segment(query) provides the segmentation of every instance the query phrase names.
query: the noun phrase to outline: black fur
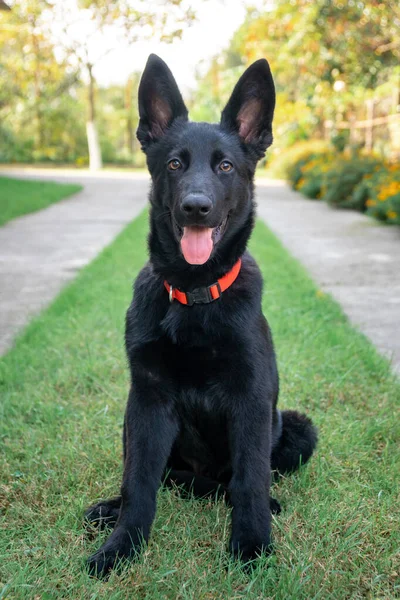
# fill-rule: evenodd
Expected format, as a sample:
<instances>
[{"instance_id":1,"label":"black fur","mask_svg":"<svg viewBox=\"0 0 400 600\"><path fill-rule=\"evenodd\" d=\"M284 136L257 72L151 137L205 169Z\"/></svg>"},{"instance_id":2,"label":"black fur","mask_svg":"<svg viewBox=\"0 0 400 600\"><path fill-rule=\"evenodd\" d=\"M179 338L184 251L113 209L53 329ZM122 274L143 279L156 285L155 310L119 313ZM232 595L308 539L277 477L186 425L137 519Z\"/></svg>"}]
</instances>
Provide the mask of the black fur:
<instances>
[{"instance_id":1,"label":"black fur","mask_svg":"<svg viewBox=\"0 0 400 600\"><path fill-rule=\"evenodd\" d=\"M139 93L140 122L138 132L152 178L149 248L150 260L136 279L133 301L126 318L126 347L131 373L131 384L124 424L124 471L121 496L95 505L85 515L91 523L116 526L105 544L88 560L91 573L104 574L114 566L117 559L134 557L148 539L156 508L156 493L162 481L200 497L223 495L232 506L231 552L246 561L271 548L271 511L280 512L279 504L269 497L271 468L288 473L309 459L316 444L316 432L310 420L294 411L277 411L278 373L270 330L261 310L262 279L257 264L246 250L254 219L253 180L256 164L272 140L272 121L275 99L273 82L267 61L259 59L242 75L224 111L219 125L188 122L186 109L171 72L161 59L151 54L141 81ZM237 279L221 298L209 304L185 306L176 301L170 304L163 280L185 291L212 284L231 269L242 256L242 268ZM211 227L216 236L211 256L202 264L188 264L181 251L180 238L184 227ZM171 159L179 167L171 171Z\"/></svg>"}]
</instances>

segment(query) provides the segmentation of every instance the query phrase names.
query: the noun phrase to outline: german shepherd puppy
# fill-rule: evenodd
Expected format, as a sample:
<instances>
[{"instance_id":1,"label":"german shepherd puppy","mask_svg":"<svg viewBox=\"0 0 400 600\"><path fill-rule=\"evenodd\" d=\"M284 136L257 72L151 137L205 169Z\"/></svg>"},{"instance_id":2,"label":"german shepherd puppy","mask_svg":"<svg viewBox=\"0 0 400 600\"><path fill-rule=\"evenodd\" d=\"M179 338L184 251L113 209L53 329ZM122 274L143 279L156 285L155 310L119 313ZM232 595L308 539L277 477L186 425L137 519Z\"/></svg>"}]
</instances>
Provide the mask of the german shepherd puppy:
<instances>
[{"instance_id":1,"label":"german shepherd puppy","mask_svg":"<svg viewBox=\"0 0 400 600\"><path fill-rule=\"evenodd\" d=\"M189 122L187 110L171 71L159 57L150 55L139 88L139 124L137 133L152 177L149 247L150 259L137 278L134 288L134 297L126 318L126 348L132 377L124 424L124 472L120 496L89 507L85 519L98 524L115 526L109 538L88 561L90 573L105 575L120 558L133 558L148 539L156 508L156 495L162 481L202 497L224 493L232 508L231 553L246 562L271 549L271 511L279 512L279 504L269 497L271 469L280 473L291 472L308 461L316 445L317 433L310 420L295 411L278 411L278 373L270 330L261 309L262 279L257 263L246 250L255 219L254 182L255 166L272 142L272 124L275 102L274 84L267 60L260 59L242 74L217 124Z\"/></svg>"}]
</instances>

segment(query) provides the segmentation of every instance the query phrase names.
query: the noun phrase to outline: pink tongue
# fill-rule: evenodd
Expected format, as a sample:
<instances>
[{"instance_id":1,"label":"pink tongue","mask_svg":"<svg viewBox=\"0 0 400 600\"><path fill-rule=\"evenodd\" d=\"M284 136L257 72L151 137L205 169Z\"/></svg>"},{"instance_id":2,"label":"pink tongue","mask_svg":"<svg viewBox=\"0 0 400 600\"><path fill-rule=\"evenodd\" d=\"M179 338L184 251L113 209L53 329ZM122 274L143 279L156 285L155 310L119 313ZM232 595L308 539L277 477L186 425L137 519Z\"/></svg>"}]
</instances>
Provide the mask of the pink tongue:
<instances>
[{"instance_id":1,"label":"pink tongue","mask_svg":"<svg viewBox=\"0 0 400 600\"><path fill-rule=\"evenodd\" d=\"M191 264L204 264L209 258L213 249L212 232L212 228L189 226L191 227L184 227L184 232L181 241L181 246L182 252L186 261Z\"/></svg>"}]
</instances>

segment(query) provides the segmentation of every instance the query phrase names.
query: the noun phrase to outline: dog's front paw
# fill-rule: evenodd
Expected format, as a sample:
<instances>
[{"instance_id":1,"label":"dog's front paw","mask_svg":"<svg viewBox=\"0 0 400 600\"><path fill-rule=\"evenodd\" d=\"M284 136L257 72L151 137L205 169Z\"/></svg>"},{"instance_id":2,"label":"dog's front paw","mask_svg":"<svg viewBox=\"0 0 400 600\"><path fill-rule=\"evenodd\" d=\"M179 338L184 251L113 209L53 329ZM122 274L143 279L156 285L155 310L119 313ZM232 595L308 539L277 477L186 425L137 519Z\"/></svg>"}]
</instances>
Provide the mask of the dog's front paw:
<instances>
[{"instance_id":1,"label":"dog's front paw","mask_svg":"<svg viewBox=\"0 0 400 600\"><path fill-rule=\"evenodd\" d=\"M253 538L245 536L239 539L232 538L230 543L231 553L234 559L242 561L243 563L247 563L260 557L262 554L267 555L272 552L272 545L270 537L262 540L255 536Z\"/></svg>"},{"instance_id":2,"label":"dog's front paw","mask_svg":"<svg viewBox=\"0 0 400 600\"><path fill-rule=\"evenodd\" d=\"M127 559L131 559L138 555L140 551L140 546L136 546L132 544L132 538L128 531L121 528L117 528L101 548L95 553L87 559L87 567L90 575L102 578L106 577L112 569L116 567L120 561Z\"/></svg>"}]
</instances>

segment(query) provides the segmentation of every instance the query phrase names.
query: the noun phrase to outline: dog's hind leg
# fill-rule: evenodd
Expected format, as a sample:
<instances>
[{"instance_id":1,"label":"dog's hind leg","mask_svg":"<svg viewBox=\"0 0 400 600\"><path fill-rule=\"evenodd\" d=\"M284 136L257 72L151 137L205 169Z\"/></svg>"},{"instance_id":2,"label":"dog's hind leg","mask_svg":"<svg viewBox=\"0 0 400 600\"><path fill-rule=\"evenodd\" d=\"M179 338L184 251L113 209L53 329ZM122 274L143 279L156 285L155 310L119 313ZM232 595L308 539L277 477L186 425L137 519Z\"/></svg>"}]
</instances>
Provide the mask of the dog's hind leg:
<instances>
[{"instance_id":1,"label":"dog's hind leg","mask_svg":"<svg viewBox=\"0 0 400 600\"><path fill-rule=\"evenodd\" d=\"M280 413L281 417L279 420L280 434L273 446L271 457L271 469L279 474L286 474L294 471L307 462L311 456L316 446L318 437L316 428L308 417L295 411L285 410Z\"/></svg>"},{"instance_id":2,"label":"dog's hind leg","mask_svg":"<svg viewBox=\"0 0 400 600\"><path fill-rule=\"evenodd\" d=\"M121 506L121 495L107 500L101 501L89 507L84 514L84 523L97 527L100 529L104 529L107 527L113 528L118 520Z\"/></svg>"}]
</instances>

